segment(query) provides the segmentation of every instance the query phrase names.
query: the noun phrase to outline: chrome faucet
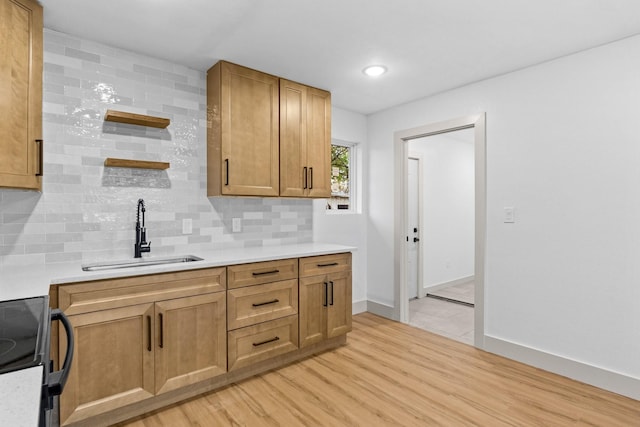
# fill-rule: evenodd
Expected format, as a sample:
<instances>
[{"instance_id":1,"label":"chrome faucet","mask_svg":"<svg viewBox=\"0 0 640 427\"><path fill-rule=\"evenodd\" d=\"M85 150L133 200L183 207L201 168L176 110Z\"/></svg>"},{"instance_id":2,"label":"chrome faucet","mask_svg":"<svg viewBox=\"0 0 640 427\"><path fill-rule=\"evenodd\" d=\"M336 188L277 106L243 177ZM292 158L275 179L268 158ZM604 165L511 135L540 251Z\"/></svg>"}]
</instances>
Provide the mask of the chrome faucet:
<instances>
[{"instance_id":1,"label":"chrome faucet","mask_svg":"<svg viewBox=\"0 0 640 427\"><path fill-rule=\"evenodd\" d=\"M137 207L136 232L136 241L134 247L134 258L141 258L141 254L144 252L150 252L150 242L146 242L145 214L145 208L143 199L139 199ZM142 226L140 220L140 215L142 212Z\"/></svg>"}]
</instances>

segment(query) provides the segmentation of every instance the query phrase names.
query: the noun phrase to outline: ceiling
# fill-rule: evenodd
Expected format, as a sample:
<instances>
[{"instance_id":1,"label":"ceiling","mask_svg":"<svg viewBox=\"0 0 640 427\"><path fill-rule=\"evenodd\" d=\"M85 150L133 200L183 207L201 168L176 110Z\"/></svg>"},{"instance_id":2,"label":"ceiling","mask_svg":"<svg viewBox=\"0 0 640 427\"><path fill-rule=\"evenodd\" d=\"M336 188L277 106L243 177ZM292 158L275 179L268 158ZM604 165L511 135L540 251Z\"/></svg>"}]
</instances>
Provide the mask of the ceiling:
<instances>
[{"instance_id":1,"label":"ceiling","mask_svg":"<svg viewBox=\"0 0 640 427\"><path fill-rule=\"evenodd\" d=\"M39 0L44 7L44 27L164 59L204 71L221 59L331 91L333 105L351 111L368 114L417 99L640 33L640 2L636 0L279 0L115 0L104 1L69 0ZM389 72L375 79L365 76L361 69L370 64L385 64Z\"/></svg>"}]
</instances>

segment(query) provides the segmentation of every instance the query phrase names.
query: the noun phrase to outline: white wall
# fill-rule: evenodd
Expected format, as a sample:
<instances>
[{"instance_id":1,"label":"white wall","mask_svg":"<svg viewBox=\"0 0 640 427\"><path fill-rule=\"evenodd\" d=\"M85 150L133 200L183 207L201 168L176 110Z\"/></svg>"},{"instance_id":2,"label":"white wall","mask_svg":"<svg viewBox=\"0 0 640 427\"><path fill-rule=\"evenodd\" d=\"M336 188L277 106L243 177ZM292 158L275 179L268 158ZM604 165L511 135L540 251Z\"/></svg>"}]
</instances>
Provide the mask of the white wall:
<instances>
[{"instance_id":1,"label":"white wall","mask_svg":"<svg viewBox=\"0 0 640 427\"><path fill-rule=\"evenodd\" d=\"M414 153L419 155L422 170L420 186L423 223L420 233L420 251L423 270L423 288L429 288L474 275L474 213L475 209L474 190L474 129L468 129L416 139L409 141L409 154Z\"/></svg>"},{"instance_id":2,"label":"white wall","mask_svg":"<svg viewBox=\"0 0 640 427\"><path fill-rule=\"evenodd\" d=\"M353 278L352 289L353 309L354 313L366 311L366 291L367 287L366 262L367 257L366 212L362 207L358 213L327 212L325 208L326 203L323 199L314 201L313 220L313 240L317 242L328 242L353 246L357 248L352 257ZM333 107L332 112L332 138L357 143L358 158L356 160L359 171L358 176L366 177L363 159L366 153L366 116ZM359 193L362 199L362 179L358 186ZM364 207L364 201L360 200L360 206Z\"/></svg>"},{"instance_id":3,"label":"white wall","mask_svg":"<svg viewBox=\"0 0 640 427\"><path fill-rule=\"evenodd\" d=\"M556 360L571 361L593 370L582 379L640 398L640 268L640 133L637 126L640 109L640 37L637 36L374 114L368 118L368 191L369 203L367 289L369 298L393 306L394 230L393 180L389 178L393 168L393 132L486 111L487 123L487 224L485 290L485 333L487 340L516 345ZM503 206L516 207L516 223L502 223ZM604 374L598 379L594 378L598 369Z\"/></svg>"}]
</instances>

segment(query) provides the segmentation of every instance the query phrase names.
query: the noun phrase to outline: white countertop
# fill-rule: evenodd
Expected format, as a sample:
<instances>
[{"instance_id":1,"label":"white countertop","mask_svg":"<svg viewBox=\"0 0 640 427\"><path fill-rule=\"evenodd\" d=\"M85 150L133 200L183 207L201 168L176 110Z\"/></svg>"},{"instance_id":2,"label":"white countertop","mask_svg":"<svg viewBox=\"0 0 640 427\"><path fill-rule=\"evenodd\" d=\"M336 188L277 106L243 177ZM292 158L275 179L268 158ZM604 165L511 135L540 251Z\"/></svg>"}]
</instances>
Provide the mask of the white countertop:
<instances>
[{"instance_id":1,"label":"white countertop","mask_svg":"<svg viewBox=\"0 0 640 427\"><path fill-rule=\"evenodd\" d=\"M42 385L43 366L36 366L34 367L7 373L0 375L0 396L2 396L0 403L0 424L4 426L19 427L33 427L38 426L39 419L40 397Z\"/></svg>"},{"instance_id":2,"label":"white countertop","mask_svg":"<svg viewBox=\"0 0 640 427\"><path fill-rule=\"evenodd\" d=\"M150 266L97 271L82 271L80 262L31 266L5 267L1 270L0 287L0 301L7 300L47 295L51 284L67 283L168 272L188 270L281 259L322 255L343 252L353 252L357 248L348 246L320 243L304 243L291 245L239 248L161 256L143 256L142 260L149 259L193 255L203 259L200 261ZM124 261L131 261L131 259L117 259L101 260L105 262Z\"/></svg>"}]
</instances>

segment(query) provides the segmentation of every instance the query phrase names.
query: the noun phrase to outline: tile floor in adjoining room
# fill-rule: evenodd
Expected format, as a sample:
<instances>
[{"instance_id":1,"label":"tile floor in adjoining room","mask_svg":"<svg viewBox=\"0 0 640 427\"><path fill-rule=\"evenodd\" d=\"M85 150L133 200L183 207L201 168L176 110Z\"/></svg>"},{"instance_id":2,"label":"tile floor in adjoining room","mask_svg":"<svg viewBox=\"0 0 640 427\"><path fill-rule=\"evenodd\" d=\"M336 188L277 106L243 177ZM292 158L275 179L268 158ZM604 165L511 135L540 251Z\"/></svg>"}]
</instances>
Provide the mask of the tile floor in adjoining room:
<instances>
[{"instance_id":1,"label":"tile floor in adjoining room","mask_svg":"<svg viewBox=\"0 0 640 427\"><path fill-rule=\"evenodd\" d=\"M474 308L460 304L427 297L410 300L409 303L410 315L409 322L410 325L468 344L473 346L474 334ZM440 290L435 293L450 296L457 293L468 295L473 292L473 283Z\"/></svg>"}]
</instances>

